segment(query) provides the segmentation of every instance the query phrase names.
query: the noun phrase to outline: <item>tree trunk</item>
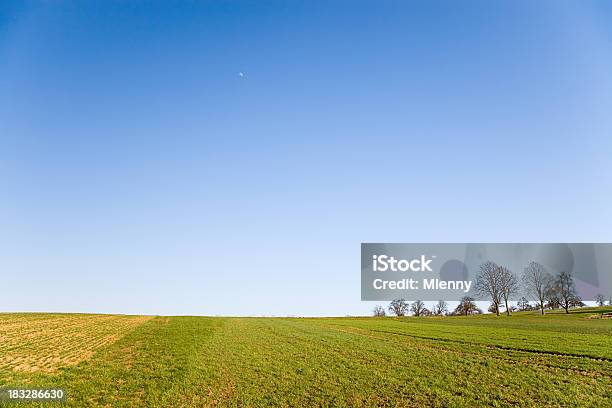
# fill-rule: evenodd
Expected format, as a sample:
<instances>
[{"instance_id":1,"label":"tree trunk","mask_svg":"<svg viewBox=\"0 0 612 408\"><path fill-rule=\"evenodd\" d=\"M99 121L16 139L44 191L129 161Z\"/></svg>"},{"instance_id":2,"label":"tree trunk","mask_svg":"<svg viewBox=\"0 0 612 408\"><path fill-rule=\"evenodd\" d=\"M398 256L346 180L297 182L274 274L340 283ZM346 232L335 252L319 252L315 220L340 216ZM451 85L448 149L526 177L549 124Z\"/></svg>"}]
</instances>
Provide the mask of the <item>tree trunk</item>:
<instances>
[{"instance_id":1,"label":"tree trunk","mask_svg":"<svg viewBox=\"0 0 612 408\"><path fill-rule=\"evenodd\" d=\"M499 305L497 304L495 304L496 308L496 315L498 316L500 315L499 310Z\"/></svg>"},{"instance_id":2,"label":"tree trunk","mask_svg":"<svg viewBox=\"0 0 612 408\"><path fill-rule=\"evenodd\" d=\"M510 311L508 305L508 301L506 297L505 299L505 304L507 316L510 316Z\"/></svg>"}]
</instances>

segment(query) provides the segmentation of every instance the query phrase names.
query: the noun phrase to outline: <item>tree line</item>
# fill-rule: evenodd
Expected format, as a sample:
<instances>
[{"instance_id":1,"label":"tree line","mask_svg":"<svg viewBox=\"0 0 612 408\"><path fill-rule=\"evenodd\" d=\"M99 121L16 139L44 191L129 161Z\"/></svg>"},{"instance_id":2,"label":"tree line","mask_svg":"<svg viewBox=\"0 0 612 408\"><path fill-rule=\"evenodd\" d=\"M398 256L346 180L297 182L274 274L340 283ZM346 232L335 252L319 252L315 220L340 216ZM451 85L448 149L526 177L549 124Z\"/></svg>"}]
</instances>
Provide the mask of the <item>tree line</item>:
<instances>
[{"instance_id":1,"label":"tree line","mask_svg":"<svg viewBox=\"0 0 612 408\"><path fill-rule=\"evenodd\" d=\"M411 312L415 317L426 316L461 315L481 314L482 310L477 307L475 300L471 297L467 296L462 298L458 306L453 311L449 311L447 302L440 300L435 304L431 310L426 307L424 302L420 300L410 303L403 299L398 299L391 301L387 311L396 316L404 316ZM379 317L386 316L386 310L379 305L374 308L373 315Z\"/></svg>"},{"instance_id":2,"label":"tree line","mask_svg":"<svg viewBox=\"0 0 612 408\"><path fill-rule=\"evenodd\" d=\"M513 311L540 310L541 314L545 314L545 310L563 308L568 314L570 308L586 306L576 292L574 279L571 273L563 271L556 275L549 273L544 266L532 260L523 270L520 278L506 267L489 261L480 265L475 284L475 290L477 294L491 301L488 311L500 316L500 308L504 307L508 316ZM447 303L441 299L430 311L420 299L410 304L404 299L393 300L388 307L388 311L395 316L404 316L410 312L415 316L466 315L483 313L476 305L474 298L467 296L462 298L459 304L453 311L449 312ZM381 306L376 306L373 312L374 316L385 316L387 311ZM595 299L598 306L605 306L605 298L602 294L598 294ZM520 293L524 295L518 302L516 307L510 304L511 299ZM612 295L607 303L612 306ZM535 306L531 304L530 300L535 302Z\"/></svg>"}]
</instances>

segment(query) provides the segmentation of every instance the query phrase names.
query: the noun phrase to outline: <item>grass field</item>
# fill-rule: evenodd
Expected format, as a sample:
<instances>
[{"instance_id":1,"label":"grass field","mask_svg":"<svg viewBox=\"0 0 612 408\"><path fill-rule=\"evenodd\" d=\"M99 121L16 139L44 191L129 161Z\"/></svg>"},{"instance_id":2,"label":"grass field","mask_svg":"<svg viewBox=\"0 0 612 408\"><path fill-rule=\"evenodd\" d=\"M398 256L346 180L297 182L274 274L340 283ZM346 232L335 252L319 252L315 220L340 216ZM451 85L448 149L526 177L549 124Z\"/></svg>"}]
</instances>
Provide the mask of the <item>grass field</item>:
<instances>
[{"instance_id":1,"label":"grass field","mask_svg":"<svg viewBox=\"0 0 612 408\"><path fill-rule=\"evenodd\" d=\"M556 313L542 316L529 312L506 317L483 316L435 318L259 318L160 317L84 315L0 314L0 386L39 387L64 387L68 392L67 406L158 406L162 407L197 406L466 406L612 406L612 319L594 319L593 315L606 309L575 310L571 315Z\"/></svg>"}]
</instances>

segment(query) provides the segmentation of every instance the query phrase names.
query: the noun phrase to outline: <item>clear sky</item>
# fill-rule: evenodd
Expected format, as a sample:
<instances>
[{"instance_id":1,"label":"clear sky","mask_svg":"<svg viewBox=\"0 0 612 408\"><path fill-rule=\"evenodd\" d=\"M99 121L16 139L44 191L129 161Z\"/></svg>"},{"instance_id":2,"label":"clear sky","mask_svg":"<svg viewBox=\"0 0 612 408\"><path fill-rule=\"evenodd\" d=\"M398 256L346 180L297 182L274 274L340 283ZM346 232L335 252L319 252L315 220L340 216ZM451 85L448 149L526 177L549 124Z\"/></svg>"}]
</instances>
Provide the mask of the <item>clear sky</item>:
<instances>
[{"instance_id":1,"label":"clear sky","mask_svg":"<svg viewBox=\"0 0 612 408\"><path fill-rule=\"evenodd\" d=\"M360 301L360 242L575 242L612 241L612 3L603 1L330 1L162 1L1 1L0 12L0 311L73 311L164 314L293 315L337 315L369 313L374 304Z\"/></svg>"}]
</instances>

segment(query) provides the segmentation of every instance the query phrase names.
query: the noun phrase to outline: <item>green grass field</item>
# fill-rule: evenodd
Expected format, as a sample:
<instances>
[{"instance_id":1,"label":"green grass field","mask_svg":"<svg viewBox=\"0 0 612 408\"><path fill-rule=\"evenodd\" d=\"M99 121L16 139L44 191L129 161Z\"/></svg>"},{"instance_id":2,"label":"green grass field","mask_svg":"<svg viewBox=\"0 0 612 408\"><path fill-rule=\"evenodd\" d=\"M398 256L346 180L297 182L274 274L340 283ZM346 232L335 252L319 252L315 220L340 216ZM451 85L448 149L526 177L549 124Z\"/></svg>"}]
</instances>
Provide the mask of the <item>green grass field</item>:
<instances>
[{"instance_id":1,"label":"green grass field","mask_svg":"<svg viewBox=\"0 0 612 408\"><path fill-rule=\"evenodd\" d=\"M64 387L68 392L67 406L101 406L118 407L153 406L165 407L196 406L438 406L442 407L505 406L612 406L612 319L592 318L606 308L576 310L572 314L552 313L543 317L531 312L505 317L484 316L433 318L273 318L144 317L89 315L0 314L0 353L12 355L8 362L0 357L0 386L39 387ZM53 330L58 325L73 327L72 335L61 336L66 330ZM49 347L46 332L51 330L54 347ZM73 357L61 360L65 352ZM83 349L82 359L75 357Z\"/></svg>"}]
</instances>

